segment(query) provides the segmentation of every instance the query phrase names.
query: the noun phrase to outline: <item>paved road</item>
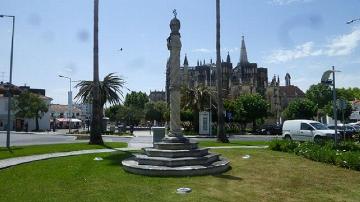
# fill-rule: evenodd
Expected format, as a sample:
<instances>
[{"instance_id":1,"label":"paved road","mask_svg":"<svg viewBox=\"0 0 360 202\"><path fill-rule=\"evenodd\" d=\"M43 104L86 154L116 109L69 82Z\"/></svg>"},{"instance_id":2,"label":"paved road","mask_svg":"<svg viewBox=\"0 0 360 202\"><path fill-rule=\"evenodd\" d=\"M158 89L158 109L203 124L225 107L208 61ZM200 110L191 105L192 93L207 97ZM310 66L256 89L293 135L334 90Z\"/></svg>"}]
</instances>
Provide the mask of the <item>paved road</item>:
<instances>
[{"instance_id":1,"label":"paved road","mask_svg":"<svg viewBox=\"0 0 360 202\"><path fill-rule=\"evenodd\" d=\"M89 140L76 140L74 136L65 135L65 130L63 134L60 130L57 134L52 133L32 134L20 134L15 132L11 133L11 146L29 145L48 144L71 143L82 142L86 142ZM103 136L104 142L127 142L129 145L129 147L137 147L135 148L144 147L152 147L152 136L150 131L134 131L134 137L130 138L123 137L109 136ZM246 135L235 135L230 137L230 141L232 140L255 141L269 141L277 137L275 136L268 136ZM0 132L0 147L6 147L6 132ZM217 139L215 138L191 138L197 141L203 141L205 140L210 141L214 141Z\"/></svg>"},{"instance_id":2,"label":"paved road","mask_svg":"<svg viewBox=\"0 0 360 202\"><path fill-rule=\"evenodd\" d=\"M76 136L70 136L62 134L45 134L47 133L41 134L27 134L11 133L10 140L10 145L12 146L29 145L50 144L69 143L88 142L88 140L76 140ZM126 142L130 141L130 138L118 137L103 137L104 141L109 142ZM6 133L0 133L0 147L5 147L6 145Z\"/></svg>"}]
</instances>

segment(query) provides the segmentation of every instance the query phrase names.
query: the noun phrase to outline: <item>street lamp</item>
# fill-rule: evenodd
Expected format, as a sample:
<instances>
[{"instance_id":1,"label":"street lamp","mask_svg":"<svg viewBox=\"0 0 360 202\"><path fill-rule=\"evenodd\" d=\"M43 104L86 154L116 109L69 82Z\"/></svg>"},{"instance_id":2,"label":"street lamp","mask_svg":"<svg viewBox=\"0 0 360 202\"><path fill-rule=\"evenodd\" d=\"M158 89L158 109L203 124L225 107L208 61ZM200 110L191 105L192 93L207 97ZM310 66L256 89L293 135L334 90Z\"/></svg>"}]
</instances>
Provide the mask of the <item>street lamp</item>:
<instances>
[{"instance_id":1,"label":"street lamp","mask_svg":"<svg viewBox=\"0 0 360 202\"><path fill-rule=\"evenodd\" d=\"M210 94L209 108L210 109L209 112L209 125L210 129L209 132L209 136L212 136L212 94ZM210 93L212 92L212 72L213 74L212 65L212 61L210 64L210 83L209 87L210 89Z\"/></svg>"},{"instance_id":2,"label":"street lamp","mask_svg":"<svg viewBox=\"0 0 360 202\"><path fill-rule=\"evenodd\" d=\"M322 74L321 83L325 84L326 85L332 85L333 89L333 112L334 116L335 134L335 146L337 143L337 113L336 96L335 79L335 72L341 72L339 71L335 71L335 67L333 66L332 65L332 70L328 70ZM330 76L332 73L332 79L331 81Z\"/></svg>"},{"instance_id":3,"label":"street lamp","mask_svg":"<svg viewBox=\"0 0 360 202\"><path fill-rule=\"evenodd\" d=\"M72 111L72 87L71 85L72 81L71 77L67 77L62 75L58 75L59 77L69 79L70 88L68 94L68 108L69 118L68 116L69 122L69 133L71 133L71 127Z\"/></svg>"},{"instance_id":4,"label":"street lamp","mask_svg":"<svg viewBox=\"0 0 360 202\"><path fill-rule=\"evenodd\" d=\"M10 64L10 74L9 83L8 102L8 113L7 122L8 122L7 133L6 146L9 150L10 148L10 138L11 120L11 92L10 90L12 82L12 78L13 60L13 52L14 36L15 20L15 16L7 15L0 15L1 18L8 17L8 18L12 18L12 34L11 45Z\"/></svg>"}]
</instances>

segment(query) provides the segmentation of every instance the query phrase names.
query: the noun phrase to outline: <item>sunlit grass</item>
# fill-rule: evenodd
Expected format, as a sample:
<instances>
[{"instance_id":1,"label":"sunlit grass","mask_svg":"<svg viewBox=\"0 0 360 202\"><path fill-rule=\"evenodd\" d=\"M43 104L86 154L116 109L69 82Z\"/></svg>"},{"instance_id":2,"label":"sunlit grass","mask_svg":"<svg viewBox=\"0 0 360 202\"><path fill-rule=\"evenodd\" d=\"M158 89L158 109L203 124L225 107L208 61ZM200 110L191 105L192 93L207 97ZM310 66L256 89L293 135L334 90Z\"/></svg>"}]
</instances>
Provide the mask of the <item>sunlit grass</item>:
<instances>
[{"instance_id":1,"label":"sunlit grass","mask_svg":"<svg viewBox=\"0 0 360 202\"><path fill-rule=\"evenodd\" d=\"M30 163L0 170L0 190L2 201L132 201L207 201L323 201L357 201L360 197L360 172L345 169L321 163L315 162L290 154L261 149L229 149L227 150L215 150L231 160L231 170L221 175L194 177L150 177L131 174L124 171L121 166L121 160L130 156L132 153L124 152L94 154L60 158ZM178 187L189 187L193 190L190 194L184 195L175 194ZM104 161L93 161L95 156L104 157ZM242 158L245 154L250 155L249 159Z\"/></svg>"},{"instance_id":2,"label":"sunlit grass","mask_svg":"<svg viewBox=\"0 0 360 202\"><path fill-rule=\"evenodd\" d=\"M104 144L106 145L90 145L87 143L81 143L59 144L42 145L22 146L17 146L11 147L9 151L7 148L1 147L0 148L0 159L10 158L15 157L33 155L37 154L41 154L57 152L77 151L80 150L97 149L112 148L116 148L127 147L127 143L117 142L108 142Z\"/></svg>"}]
</instances>

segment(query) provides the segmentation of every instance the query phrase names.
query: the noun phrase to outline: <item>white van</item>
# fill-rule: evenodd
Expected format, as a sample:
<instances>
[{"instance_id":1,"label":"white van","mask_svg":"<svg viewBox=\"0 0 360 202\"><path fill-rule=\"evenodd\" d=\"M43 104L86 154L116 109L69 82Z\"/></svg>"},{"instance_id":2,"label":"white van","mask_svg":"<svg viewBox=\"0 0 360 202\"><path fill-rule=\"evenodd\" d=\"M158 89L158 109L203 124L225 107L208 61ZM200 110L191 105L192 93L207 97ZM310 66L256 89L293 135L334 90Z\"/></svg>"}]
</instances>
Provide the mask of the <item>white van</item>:
<instances>
[{"instance_id":1,"label":"white van","mask_svg":"<svg viewBox=\"0 0 360 202\"><path fill-rule=\"evenodd\" d=\"M284 122L282 130L282 135L283 139L291 140L304 141L313 141L317 142L323 139L334 139L335 135L335 131L328 128L323 124L319 122L311 120L288 120Z\"/></svg>"}]
</instances>

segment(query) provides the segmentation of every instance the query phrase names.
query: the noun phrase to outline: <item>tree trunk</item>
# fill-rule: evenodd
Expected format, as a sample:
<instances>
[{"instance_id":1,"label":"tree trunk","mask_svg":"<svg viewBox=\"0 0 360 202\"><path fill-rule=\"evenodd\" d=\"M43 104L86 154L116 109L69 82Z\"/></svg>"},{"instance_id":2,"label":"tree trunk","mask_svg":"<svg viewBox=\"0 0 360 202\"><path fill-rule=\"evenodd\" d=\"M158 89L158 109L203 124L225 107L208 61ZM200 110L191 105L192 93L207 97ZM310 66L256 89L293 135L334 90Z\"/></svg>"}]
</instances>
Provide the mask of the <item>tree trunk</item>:
<instances>
[{"instance_id":1,"label":"tree trunk","mask_svg":"<svg viewBox=\"0 0 360 202\"><path fill-rule=\"evenodd\" d=\"M194 114L193 119L193 124L194 122L193 129L196 134L197 133L199 132L199 110L196 108L193 109Z\"/></svg>"},{"instance_id":2,"label":"tree trunk","mask_svg":"<svg viewBox=\"0 0 360 202\"><path fill-rule=\"evenodd\" d=\"M99 60L98 53L99 55L98 40L98 21L99 13L98 15L99 4L99 0L94 0L94 36L93 59L93 80L94 86L93 90L92 111L92 120L91 125L90 140L89 144L103 144L103 140L101 135L102 131L102 116L103 112L102 112L100 92L99 86Z\"/></svg>"},{"instance_id":3,"label":"tree trunk","mask_svg":"<svg viewBox=\"0 0 360 202\"><path fill-rule=\"evenodd\" d=\"M217 55L216 59L216 63L217 75L216 73L217 79L217 100L218 108L217 115L218 113L217 136L217 140L221 142L229 142L224 129L224 119L223 110L224 112L222 93L222 69L221 65L220 44L220 0L216 0L216 55Z\"/></svg>"},{"instance_id":4,"label":"tree trunk","mask_svg":"<svg viewBox=\"0 0 360 202\"><path fill-rule=\"evenodd\" d=\"M39 124L38 117L35 118L36 122L36 131L39 131Z\"/></svg>"}]
</instances>

